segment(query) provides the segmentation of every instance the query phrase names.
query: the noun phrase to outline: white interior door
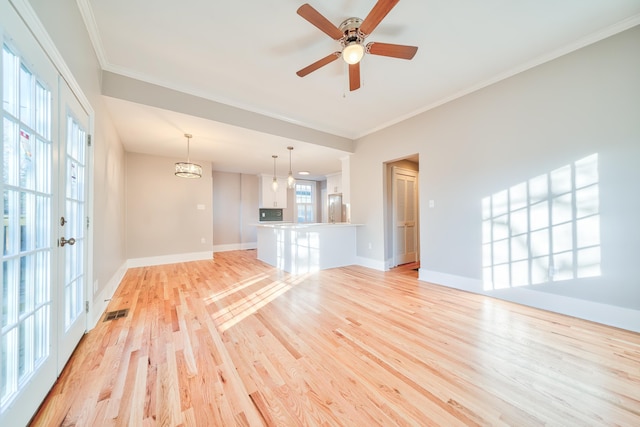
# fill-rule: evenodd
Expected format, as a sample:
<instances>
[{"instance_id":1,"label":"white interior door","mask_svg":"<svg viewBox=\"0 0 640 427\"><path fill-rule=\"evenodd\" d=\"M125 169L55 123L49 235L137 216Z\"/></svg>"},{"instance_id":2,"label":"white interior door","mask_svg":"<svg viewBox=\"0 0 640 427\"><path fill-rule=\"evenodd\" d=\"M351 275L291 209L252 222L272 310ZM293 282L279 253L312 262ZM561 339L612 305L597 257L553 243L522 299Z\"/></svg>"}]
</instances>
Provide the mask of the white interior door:
<instances>
[{"instance_id":1,"label":"white interior door","mask_svg":"<svg viewBox=\"0 0 640 427\"><path fill-rule=\"evenodd\" d=\"M65 82L60 77L60 110L61 114L60 127L59 171L60 189L58 197L59 217L56 225L58 232L57 248L59 252L58 263L58 297L61 304L58 321L59 335L58 374L62 370L86 329L85 297L87 277L86 235L87 231L86 195L88 128L89 118Z\"/></svg>"},{"instance_id":2,"label":"white interior door","mask_svg":"<svg viewBox=\"0 0 640 427\"><path fill-rule=\"evenodd\" d=\"M393 233L394 249L393 266L399 265L411 262L416 262L418 258L418 239L417 216L417 172L396 167L392 167L393 199Z\"/></svg>"}]
</instances>

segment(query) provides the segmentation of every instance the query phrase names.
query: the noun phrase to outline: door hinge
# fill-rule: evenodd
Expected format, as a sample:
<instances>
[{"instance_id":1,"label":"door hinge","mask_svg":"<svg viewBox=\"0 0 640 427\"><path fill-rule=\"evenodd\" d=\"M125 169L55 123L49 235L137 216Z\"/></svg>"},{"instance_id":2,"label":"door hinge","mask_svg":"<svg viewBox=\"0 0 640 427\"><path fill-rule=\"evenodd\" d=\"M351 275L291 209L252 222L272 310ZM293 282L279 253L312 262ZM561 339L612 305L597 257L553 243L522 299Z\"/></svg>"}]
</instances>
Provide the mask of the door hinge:
<instances>
[{"instance_id":1,"label":"door hinge","mask_svg":"<svg viewBox=\"0 0 640 427\"><path fill-rule=\"evenodd\" d=\"M92 137L89 133L87 136L87 144L90 148L92 145Z\"/></svg>"},{"instance_id":2,"label":"door hinge","mask_svg":"<svg viewBox=\"0 0 640 427\"><path fill-rule=\"evenodd\" d=\"M89 313L89 301L85 301L85 309L86 313Z\"/></svg>"},{"instance_id":3,"label":"door hinge","mask_svg":"<svg viewBox=\"0 0 640 427\"><path fill-rule=\"evenodd\" d=\"M89 229L90 223L90 217L86 217L86 228Z\"/></svg>"}]
</instances>

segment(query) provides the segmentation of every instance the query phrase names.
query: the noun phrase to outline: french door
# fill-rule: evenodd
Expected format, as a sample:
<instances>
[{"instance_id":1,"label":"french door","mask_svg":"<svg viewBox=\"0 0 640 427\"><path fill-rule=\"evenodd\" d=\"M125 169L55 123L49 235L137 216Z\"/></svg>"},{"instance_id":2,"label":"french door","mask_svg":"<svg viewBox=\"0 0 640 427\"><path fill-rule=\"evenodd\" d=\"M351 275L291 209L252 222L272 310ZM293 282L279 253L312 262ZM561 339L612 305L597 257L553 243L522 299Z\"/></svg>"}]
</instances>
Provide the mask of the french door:
<instances>
[{"instance_id":1,"label":"french door","mask_svg":"<svg viewBox=\"0 0 640 427\"><path fill-rule=\"evenodd\" d=\"M0 0L0 43L2 50L0 62L2 108L1 149L2 177L0 187L3 197L2 260L0 267L3 282L0 293L0 425L22 426L27 423L52 386L86 328L84 305L86 284L86 191L87 155L86 150L87 116L21 19L7 0Z\"/></svg>"},{"instance_id":2,"label":"french door","mask_svg":"<svg viewBox=\"0 0 640 427\"><path fill-rule=\"evenodd\" d=\"M57 275L54 279L58 293L56 297L60 303L61 309L58 314L58 328L59 344L57 368L60 373L86 329L85 291L86 287L86 233L87 229L86 200L86 188L85 184L87 176L88 117L64 80L60 79L60 111L62 115L60 122L60 146L58 152L58 214L53 218L58 231L56 244L58 253L57 266Z\"/></svg>"},{"instance_id":3,"label":"french door","mask_svg":"<svg viewBox=\"0 0 640 427\"><path fill-rule=\"evenodd\" d=\"M418 261L418 235L417 188L418 176L416 171L408 170L394 166L392 167L393 197L393 235L394 249L393 266Z\"/></svg>"}]
</instances>

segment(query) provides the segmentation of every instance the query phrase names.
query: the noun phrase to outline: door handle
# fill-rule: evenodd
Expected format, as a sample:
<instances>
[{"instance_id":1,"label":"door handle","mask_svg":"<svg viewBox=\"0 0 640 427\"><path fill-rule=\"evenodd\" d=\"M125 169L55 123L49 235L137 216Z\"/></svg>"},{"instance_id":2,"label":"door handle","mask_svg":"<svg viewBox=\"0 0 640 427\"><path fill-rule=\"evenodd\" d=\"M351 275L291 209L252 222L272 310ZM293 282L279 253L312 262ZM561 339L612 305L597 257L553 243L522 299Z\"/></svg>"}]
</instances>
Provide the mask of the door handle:
<instances>
[{"instance_id":1,"label":"door handle","mask_svg":"<svg viewBox=\"0 0 640 427\"><path fill-rule=\"evenodd\" d=\"M59 246L64 248L65 244L74 245L76 242L75 238L71 238L67 240L63 237L62 236L59 240Z\"/></svg>"}]
</instances>

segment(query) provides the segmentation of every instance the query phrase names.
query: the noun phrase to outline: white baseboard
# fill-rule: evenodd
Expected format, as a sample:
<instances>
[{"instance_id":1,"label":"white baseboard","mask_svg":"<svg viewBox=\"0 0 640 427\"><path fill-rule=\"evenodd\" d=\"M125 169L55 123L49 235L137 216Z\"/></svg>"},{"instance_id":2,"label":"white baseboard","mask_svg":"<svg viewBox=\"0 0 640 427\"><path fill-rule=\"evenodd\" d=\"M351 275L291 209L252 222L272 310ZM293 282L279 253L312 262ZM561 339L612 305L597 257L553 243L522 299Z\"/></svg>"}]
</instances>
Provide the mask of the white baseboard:
<instances>
[{"instance_id":1,"label":"white baseboard","mask_svg":"<svg viewBox=\"0 0 640 427\"><path fill-rule=\"evenodd\" d=\"M199 252L175 254L160 256L129 259L127 262L127 267L130 268L142 267L159 265L204 260L209 260L213 258L212 251L205 251L203 252Z\"/></svg>"},{"instance_id":2,"label":"white baseboard","mask_svg":"<svg viewBox=\"0 0 640 427\"><path fill-rule=\"evenodd\" d=\"M640 311L611 305L523 288L512 288L489 291L484 291L482 280L419 269L419 280L492 297L570 316L636 332L640 332Z\"/></svg>"},{"instance_id":3,"label":"white baseboard","mask_svg":"<svg viewBox=\"0 0 640 427\"><path fill-rule=\"evenodd\" d=\"M116 291L128 269L126 261L115 273L103 288L99 294L93 296L92 300L90 302L87 325L87 331L92 329L97 325L105 311L109 303Z\"/></svg>"},{"instance_id":4,"label":"white baseboard","mask_svg":"<svg viewBox=\"0 0 640 427\"><path fill-rule=\"evenodd\" d=\"M239 250L257 249L257 242L248 242L244 243L229 244L221 245L213 245L213 252L221 252Z\"/></svg>"},{"instance_id":5,"label":"white baseboard","mask_svg":"<svg viewBox=\"0 0 640 427\"><path fill-rule=\"evenodd\" d=\"M365 267L381 271L387 271L386 266L384 261L375 260L370 258L361 257L357 256L356 259L356 264Z\"/></svg>"}]
</instances>

